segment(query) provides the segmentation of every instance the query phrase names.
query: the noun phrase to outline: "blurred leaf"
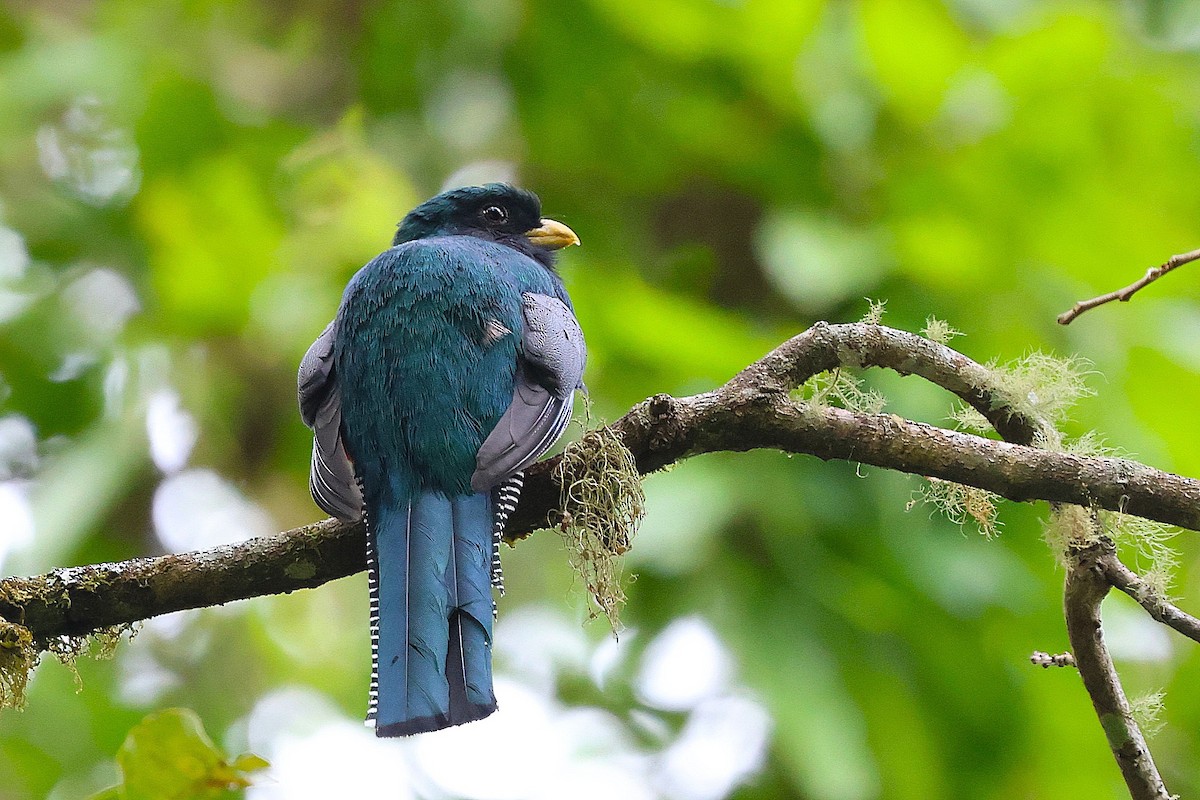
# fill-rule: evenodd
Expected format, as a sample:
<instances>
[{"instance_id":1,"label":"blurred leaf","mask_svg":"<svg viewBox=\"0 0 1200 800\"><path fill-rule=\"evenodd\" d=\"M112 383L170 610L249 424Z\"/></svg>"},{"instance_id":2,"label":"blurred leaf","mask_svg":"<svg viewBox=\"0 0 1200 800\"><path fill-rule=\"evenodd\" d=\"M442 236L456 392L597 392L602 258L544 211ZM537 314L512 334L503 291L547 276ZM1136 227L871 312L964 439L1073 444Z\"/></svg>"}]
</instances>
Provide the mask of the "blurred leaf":
<instances>
[{"instance_id":1,"label":"blurred leaf","mask_svg":"<svg viewBox=\"0 0 1200 800\"><path fill-rule=\"evenodd\" d=\"M43 797L49 793L61 772L51 755L27 742L11 739L7 741L0 739L0 773L3 777L4 786L0 790L0 797L7 797L6 791L22 791L30 797Z\"/></svg>"},{"instance_id":2,"label":"blurred leaf","mask_svg":"<svg viewBox=\"0 0 1200 800\"><path fill-rule=\"evenodd\" d=\"M251 784L246 774L268 767L266 760L252 754L243 754L231 761L212 743L195 711L175 707L149 715L131 731L117 754L117 762L122 778L122 784L93 796L92 800L220 800Z\"/></svg>"},{"instance_id":3,"label":"blurred leaf","mask_svg":"<svg viewBox=\"0 0 1200 800\"><path fill-rule=\"evenodd\" d=\"M277 265L277 252L283 239L282 221L265 192L261 179L234 153L225 153L199 163L182 177L161 177L148 183L136 202L138 214L151 246L151 258L162 316L175 328L190 333L226 333L240 329L248 316L251 293Z\"/></svg>"},{"instance_id":4,"label":"blurred leaf","mask_svg":"<svg viewBox=\"0 0 1200 800\"><path fill-rule=\"evenodd\" d=\"M250 772L260 771L269 767L269 762L262 758L253 754L248 753L237 756L230 766L233 771Z\"/></svg>"},{"instance_id":5,"label":"blurred leaf","mask_svg":"<svg viewBox=\"0 0 1200 800\"><path fill-rule=\"evenodd\" d=\"M954 25L944 5L932 0L876 0L861 6L864 34L880 86L888 95L895 109L904 121L916 126L931 121L940 107L952 77L964 64L968 54L968 41L963 31Z\"/></svg>"}]
</instances>

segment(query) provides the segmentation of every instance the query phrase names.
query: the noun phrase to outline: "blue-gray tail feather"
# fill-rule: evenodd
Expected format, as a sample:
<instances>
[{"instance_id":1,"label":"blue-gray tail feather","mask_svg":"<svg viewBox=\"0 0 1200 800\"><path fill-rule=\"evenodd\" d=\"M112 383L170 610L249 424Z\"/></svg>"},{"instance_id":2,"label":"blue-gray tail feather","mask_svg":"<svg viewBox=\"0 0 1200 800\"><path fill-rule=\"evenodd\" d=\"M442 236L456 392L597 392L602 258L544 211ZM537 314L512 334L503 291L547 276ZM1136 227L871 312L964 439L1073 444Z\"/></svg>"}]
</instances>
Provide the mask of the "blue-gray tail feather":
<instances>
[{"instance_id":1,"label":"blue-gray tail feather","mask_svg":"<svg viewBox=\"0 0 1200 800\"><path fill-rule=\"evenodd\" d=\"M373 657L372 699L368 719L374 718L377 736L400 736L441 729L486 717L496 709L491 670L492 603L491 584L494 503L489 493L452 498L426 491L406 503L383 506L369 516L372 603Z\"/></svg>"}]
</instances>

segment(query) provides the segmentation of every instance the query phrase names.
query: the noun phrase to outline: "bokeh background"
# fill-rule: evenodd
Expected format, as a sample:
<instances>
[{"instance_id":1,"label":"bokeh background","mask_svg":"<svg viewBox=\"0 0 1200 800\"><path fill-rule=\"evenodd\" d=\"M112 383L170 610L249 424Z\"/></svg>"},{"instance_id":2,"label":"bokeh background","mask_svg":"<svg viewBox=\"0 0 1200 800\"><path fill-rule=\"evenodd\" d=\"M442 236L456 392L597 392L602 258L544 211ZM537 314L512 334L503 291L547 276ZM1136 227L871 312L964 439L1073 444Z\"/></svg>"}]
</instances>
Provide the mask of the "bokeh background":
<instances>
[{"instance_id":1,"label":"bokeh background","mask_svg":"<svg viewBox=\"0 0 1200 800\"><path fill-rule=\"evenodd\" d=\"M886 323L918 331L932 314L964 332L954 344L982 362L1046 351L1091 360L1090 388L1068 426L1160 468L1200 475L1200 316L1191 266L1125 305L1095 311L1063 330L1053 319L1075 300L1123 285L1169 255L1200 244L1200 3L946 0L486 0L345 2L9 0L0 4L0 572L7 574L197 548L285 529L320 517L306 492L309 440L294 408L295 365L334 312L346 279L389 242L394 225L410 207L446 186L508 177L541 193L546 213L573 226L585 243L561 259L589 344L588 380L596 419L612 419L648 394L704 391L816 320L856 321L871 298L887 300ZM118 780L113 757L130 728L156 708L191 707L220 747L269 759L249 798L813 798L1120 798L1123 787L1076 674L1030 666L1031 650L1064 650L1060 568L1040 536L1045 507L1005 505L995 540L907 504L923 481L873 468L763 452L699 457L646 481L648 517L626 565L634 580L619 642L589 613L558 536L543 532L504 554L509 592L501 604L496 651L501 712L485 722L412 741L375 741L361 723L369 671L364 576L317 589L152 620L108 662L80 661L83 692L52 658L36 672L25 711L0 714L0 799L81 798ZM1132 695L1165 691L1164 727L1150 740L1172 792L1200 793L1200 655L1115 597L1105 605L1109 639ZM951 400L916 380L872 375L892 412L945 425ZM1195 609L1200 572L1192 533L1182 535L1174 593Z\"/></svg>"}]
</instances>

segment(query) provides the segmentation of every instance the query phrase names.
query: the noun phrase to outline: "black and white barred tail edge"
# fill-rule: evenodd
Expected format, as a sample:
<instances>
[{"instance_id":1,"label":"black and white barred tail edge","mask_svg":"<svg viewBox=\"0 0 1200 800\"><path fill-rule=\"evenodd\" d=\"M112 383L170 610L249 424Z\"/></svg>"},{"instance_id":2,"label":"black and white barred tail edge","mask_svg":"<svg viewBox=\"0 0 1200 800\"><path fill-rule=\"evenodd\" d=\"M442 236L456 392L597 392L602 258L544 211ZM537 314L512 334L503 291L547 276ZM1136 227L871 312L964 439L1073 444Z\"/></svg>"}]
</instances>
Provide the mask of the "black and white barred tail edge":
<instances>
[{"instance_id":1,"label":"black and white barred tail edge","mask_svg":"<svg viewBox=\"0 0 1200 800\"><path fill-rule=\"evenodd\" d=\"M491 574L492 585L503 597L504 585L500 554L500 548L506 523L517 506L523 485L523 472L517 472L492 491L495 509L493 527L493 540Z\"/></svg>"},{"instance_id":2,"label":"black and white barred tail edge","mask_svg":"<svg viewBox=\"0 0 1200 800\"><path fill-rule=\"evenodd\" d=\"M379 662L379 627L380 613L379 580L376 539L364 506L362 516L367 533L366 540L366 557L368 573L370 642L371 648L371 674L366 722L367 726L373 726L378 712Z\"/></svg>"}]
</instances>

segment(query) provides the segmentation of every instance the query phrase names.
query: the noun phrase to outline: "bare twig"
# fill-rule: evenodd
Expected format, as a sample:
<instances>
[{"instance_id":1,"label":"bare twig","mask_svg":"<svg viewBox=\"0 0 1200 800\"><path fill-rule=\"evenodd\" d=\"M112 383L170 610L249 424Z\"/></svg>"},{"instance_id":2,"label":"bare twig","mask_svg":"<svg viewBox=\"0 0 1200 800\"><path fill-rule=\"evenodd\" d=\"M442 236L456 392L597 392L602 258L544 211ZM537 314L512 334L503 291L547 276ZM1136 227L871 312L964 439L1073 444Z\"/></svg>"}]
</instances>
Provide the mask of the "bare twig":
<instances>
[{"instance_id":1,"label":"bare twig","mask_svg":"<svg viewBox=\"0 0 1200 800\"><path fill-rule=\"evenodd\" d=\"M1053 667L1075 667L1076 663L1074 657L1070 652L1066 652L1059 654L1052 654L1041 651L1034 651L1029 658L1032 664L1046 668Z\"/></svg>"},{"instance_id":2,"label":"bare twig","mask_svg":"<svg viewBox=\"0 0 1200 800\"><path fill-rule=\"evenodd\" d=\"M1157 621L1172 628L1181 634L1200 643L1200 620L1188 614L1177 607L1116 558L1115 554L1110 554L1098 562L1110 584L1135 600Z\"/></svg>"},{"instance_id":3,"label":"bare twig","mask_svg":"<svg viewBox=\"0 0 1200 800\"><path fill-rule=\"evenodd\" d=\"M1068 635L1079 671L1112 751L1133 800L1171 800L1134 717L1105 644L1101 626L1100 605L1110 588L1102 562L1112 554L1110 541L1102 541L1090 547L1071 553L1064 595L1064 605Z\"/></svg>"},{"instance_id":4,"label":"bare twig","mask_svg":"<svg viewBox=\"0 0 1200 800\"><path fill-rule=\"evenodd\" d=\"M1180 266L1200 259L1200 249L1172 256L1160 266L1149 269L1141 279L1121 289L1087 300L1077 302L1072 308L1056 317L1059 324L1068 325L1081 314L1095 307L1115 301L1128 302L1135 293L1169 272Z\"/></svg>"}]
</instances>

